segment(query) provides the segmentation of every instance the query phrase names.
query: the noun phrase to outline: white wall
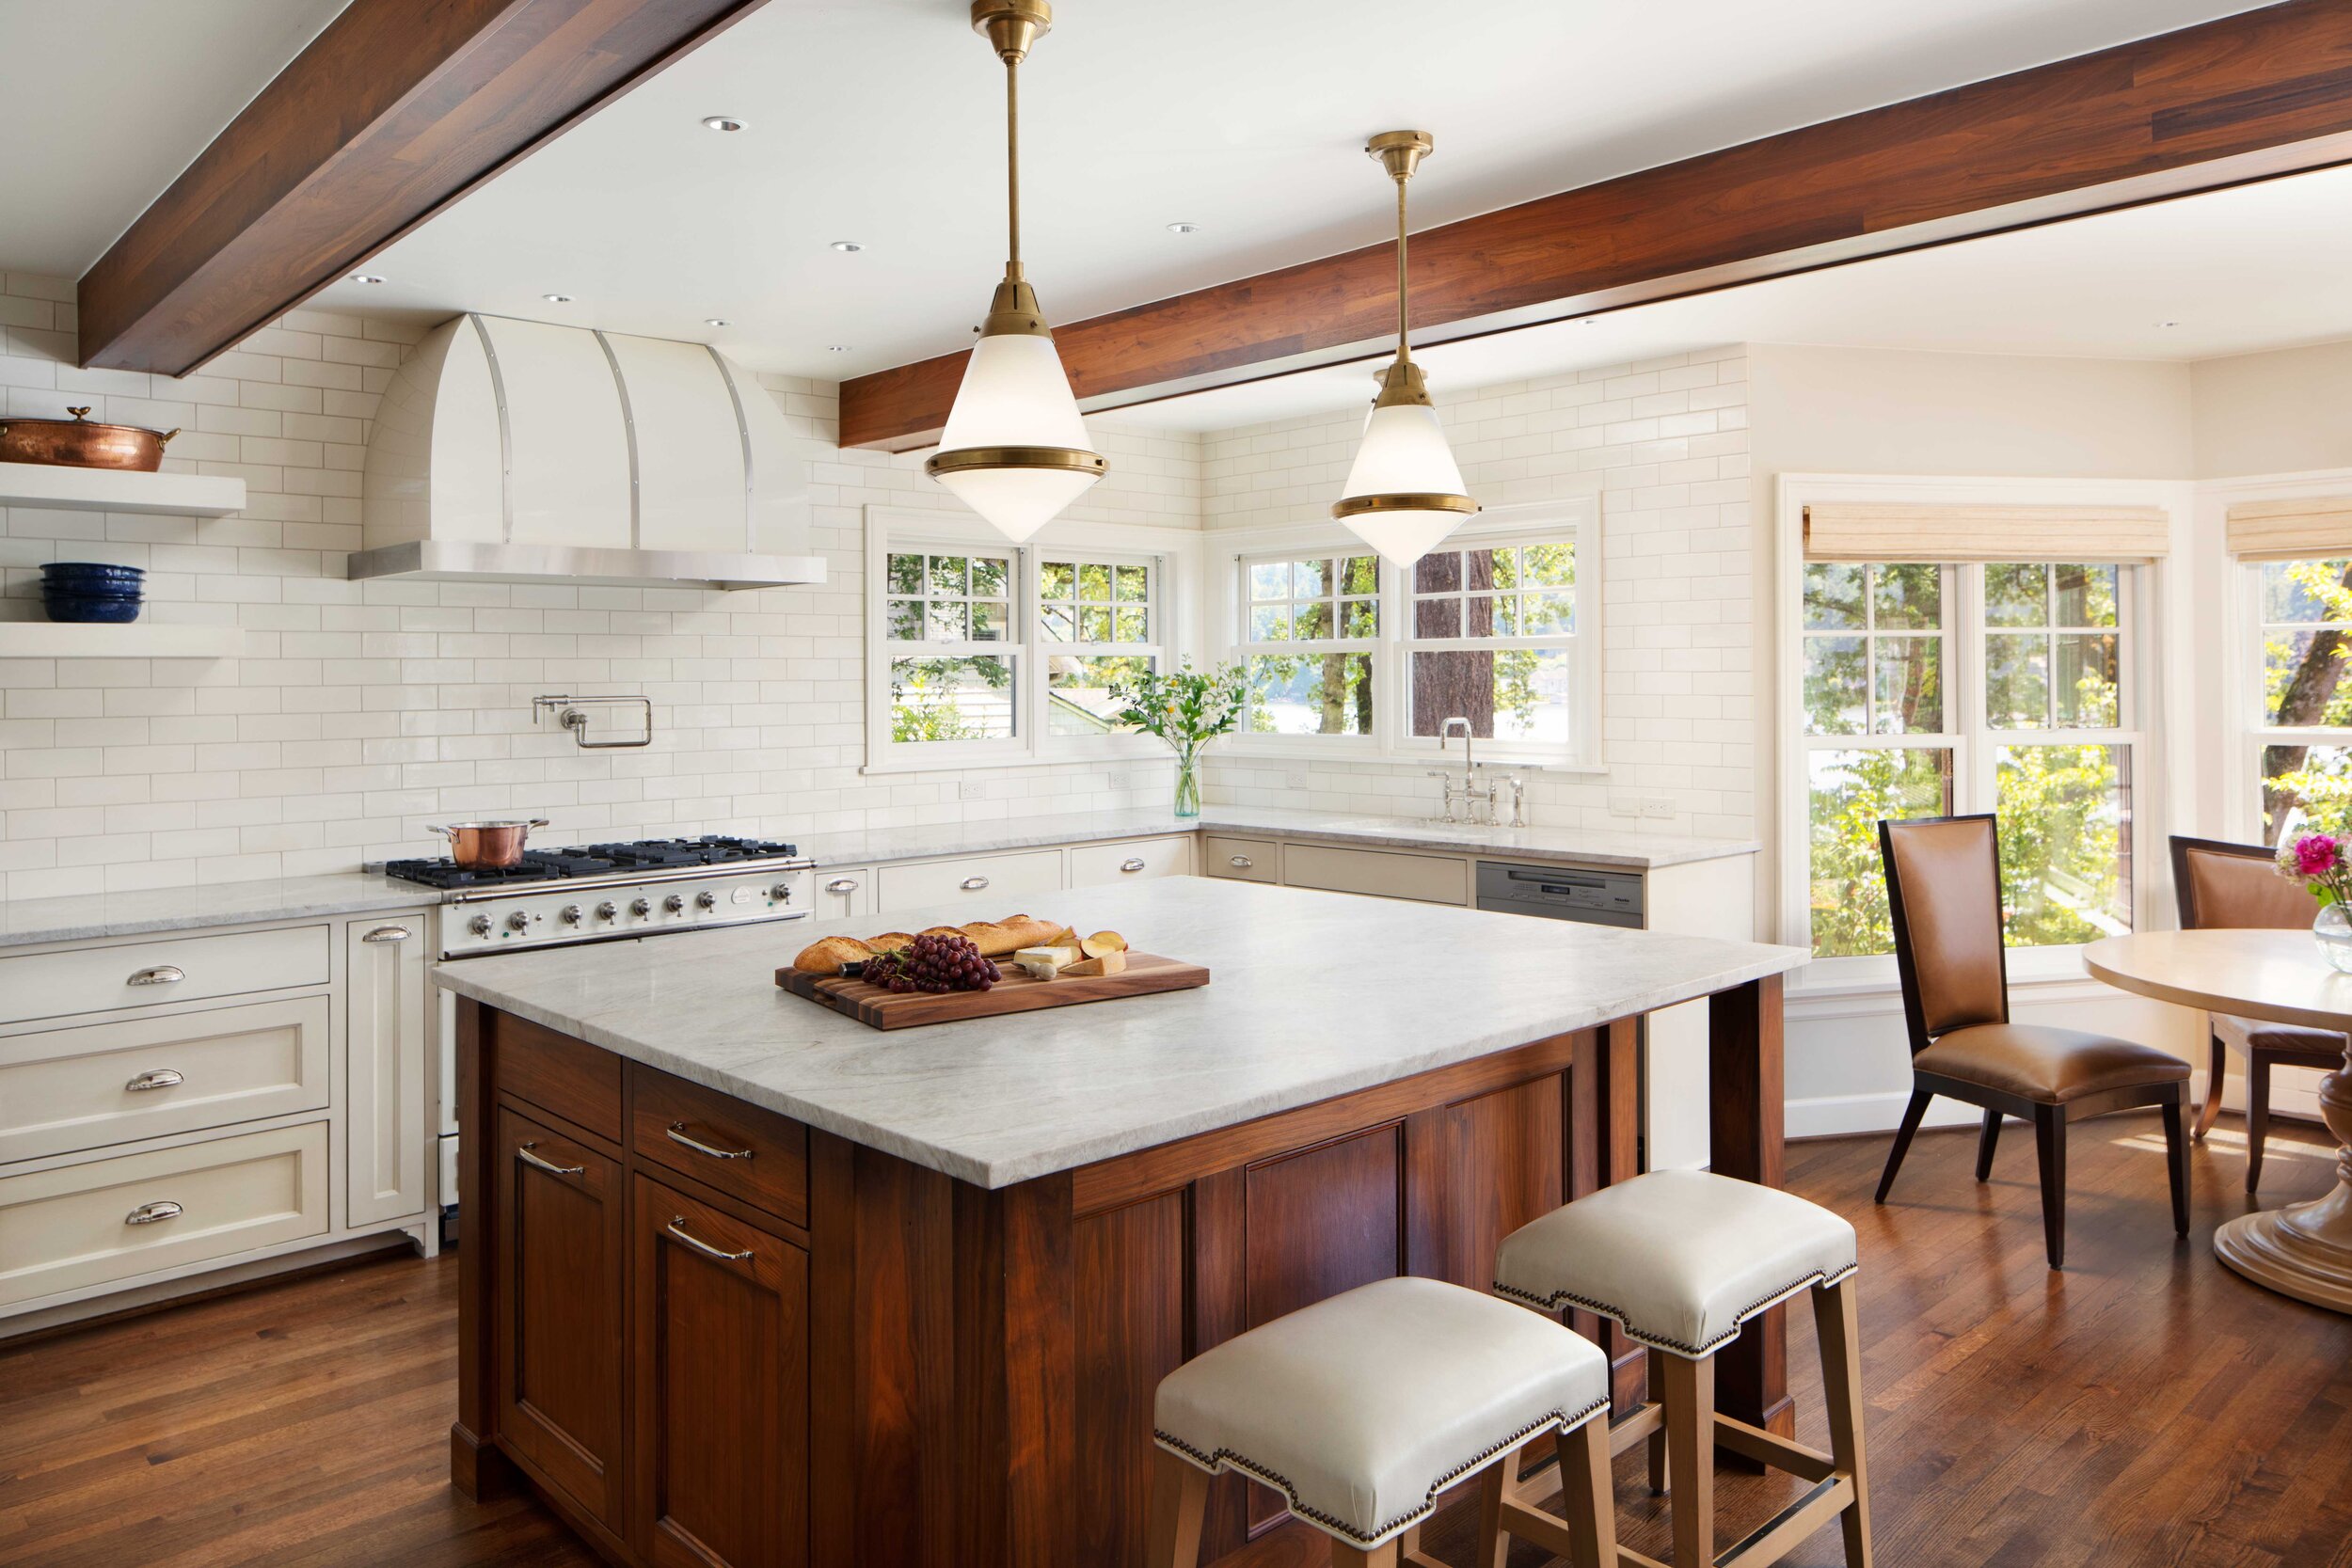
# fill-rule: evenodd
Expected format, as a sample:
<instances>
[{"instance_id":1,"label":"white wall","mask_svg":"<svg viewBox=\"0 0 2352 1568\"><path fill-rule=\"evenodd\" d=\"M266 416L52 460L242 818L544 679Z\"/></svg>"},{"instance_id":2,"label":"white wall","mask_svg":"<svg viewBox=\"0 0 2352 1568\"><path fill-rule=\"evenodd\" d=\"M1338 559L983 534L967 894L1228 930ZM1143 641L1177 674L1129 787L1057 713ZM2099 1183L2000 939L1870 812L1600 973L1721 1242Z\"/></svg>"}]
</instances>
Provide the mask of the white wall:
<instances>
[{"instance_id":1,"label":"white wall","mask_svg":"<svg viewBox=\"0 0 2352 1568\"><path fill-rule=\"evenodd\" d=\"M1742 350L1728 347L1520 383L1432 392L1469 488L1488 507L1560 499L1599 476L1605 681L1603 772L1532 775L1527 799L1534 823L1742 838L1756 836L1751 557L1746 364ZM1363 422L1358 409L1210 434L1203 438L1203 521L1210 530L1327 522ZM1413 816L1435 815L1436 800L1423 764L1257 761L1212 751L1207 779L1215 799L1236 803ZM1639 799L1667 800L1675 810L1669 819L1629 820L1610 809Z\"/></svg>"},{"instance_id":2,"label":"white wall","mask_svg":"<svg viewBox=\"0 0 2352 1568\"><path fill-rule=\"evenodd\" d=\"M2202 361L2191 366L2196 477L2208 479L2352 467L2352 341Z\"/></svg>"},{"instance_id":3,"label":"white wall","mask_svg":"<svg viewBox=\"0 0 2352 1568\"><path fill-rule=\"evenodd\" d=\"M249 656L229 660L0 660L0 895L19 897L354 869L364 860L435 852L422 824L463 816L548 816L550 843L726 831L773 835L1090 809L1164 800L1171 770L1129 767L1129 788L1114 793L1103 767L1062 766L976 774L985 798L960 800L955 772L862 777L862 512L868 502L956 509L912 458L848 451L817 474L817 539L832 572L827 586L751 592L342 580L344 553L359 547L358 473L376 399L414 332L348 316L298 310L184 379L74 368L72 282L14 272L0 278L0 412L61 418L67 404L91 404L97 420L181 428L167 466L244 478L249 507L219 520L0 507L0 617L39 619L38 566L50 560L97 560L148 567L151 619L246 627ZM1197 442L1093 425L1112 472L1071 515L1074 519L1195 525L1198 515ZM596 754L530 721L534 692L640 691L656 699L657 740L647 750ZM765 378L799 433L833 438L836 400L831 384Z\"/></svg>"}]
</instances>

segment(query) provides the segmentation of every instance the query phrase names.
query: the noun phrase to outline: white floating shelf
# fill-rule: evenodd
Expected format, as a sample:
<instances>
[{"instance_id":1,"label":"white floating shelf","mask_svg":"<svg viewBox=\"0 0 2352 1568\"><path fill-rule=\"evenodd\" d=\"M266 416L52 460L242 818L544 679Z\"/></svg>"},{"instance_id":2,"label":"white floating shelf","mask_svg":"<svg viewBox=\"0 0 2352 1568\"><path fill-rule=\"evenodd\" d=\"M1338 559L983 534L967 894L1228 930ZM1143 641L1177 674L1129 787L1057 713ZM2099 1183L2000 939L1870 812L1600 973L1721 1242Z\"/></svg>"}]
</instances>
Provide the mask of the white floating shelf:
<instances>
[{"instance_id":1,"label":"white floating shelf","mask_svg":"<svg viewBox=\"0 0 2352 1568\"><path fill-rule=\"evenodd\" d=\"M133 623L120 625L14 621L0 623L0 658L215 658L240 657L245 649L245 634L240 627Z\"/></svg>"},{"instance_id":2,"label":"white floating shelf","mask_svg":"<svg viewBox=\"0 0 2352 1568\"><path fill-rule=\"evenodd\" d=\"M245 481L236 478L166 472L151 473L36 464L0 463L0 505L219 517L244 509L247 501Z\"/></svg>"}]
</instances>

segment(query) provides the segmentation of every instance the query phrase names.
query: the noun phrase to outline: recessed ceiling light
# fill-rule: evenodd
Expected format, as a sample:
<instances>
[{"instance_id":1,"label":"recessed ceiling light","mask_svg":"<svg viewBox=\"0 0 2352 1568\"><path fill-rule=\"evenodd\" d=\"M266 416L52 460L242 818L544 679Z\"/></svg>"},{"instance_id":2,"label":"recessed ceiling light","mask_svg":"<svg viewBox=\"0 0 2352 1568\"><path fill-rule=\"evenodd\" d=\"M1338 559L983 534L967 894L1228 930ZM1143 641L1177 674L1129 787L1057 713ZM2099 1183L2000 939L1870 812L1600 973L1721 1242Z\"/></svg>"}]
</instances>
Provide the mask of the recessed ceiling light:
<instances>
[{"instance_id":1,"label":"recessed ceiling light","mask_svg":"<svg viewBox=\"0 0 2352 1568\"><path fill-rule=\"evenodd\" d=\"M722 318L705 318L704 325L713 327L726 327L732 325L729 320Z\"/></svg>"},{"instance_id":2,"label":"recessed ceiling light","mask_svg":"<svg viewBox=\"0 0 2352 1568\"><path fill-rule=\"evenodd\" d=\"M565 304L573 302L575 296L559 293L548 293L542 295L544 301L554 304Z\"/></svg>"},{"instance_id":3,"label":"recessed ceiling light","mask_svg":"<svg viewBox=\"0 0 2352 1568\"><path fill-rule=\"evenodd\" d=\"M348 281L369 285L381 285L387 280L381 276L360 273L354 273L348 276Z\"/></svg>"},{"instance_id":4,"label":"recessed ceiling light","mask_svg":"<svg viewBox=\"0 0 2352 1568\"><path fill-rule=\"evenodd\" d=\"M2183 325L2177 320L2159 320L2154 325L2160 328L2175 328Z\"/></svg>"},{"instance_id":5,"label":"recessed ceiling light","mask_svg":"<svg viewBox=\"0 0 2352 1568\"><path fill-rule=\"evenodd\" d=\"M1165 225L1168 232L1179 235L1190 235L1200 231L1202 226L1196 222L1177 221Z\"/></svg>"},{"instance_id":6,"label":"recessed ceiling light","mask_svg":"<svg viewBox=\"0 0 2352 1568\"><path fill-rule=\"evenodd\" d=\"M746 122L737 117L725 115L715 115L702 119L701 124L713 132L728 133L739 132L746 127Z\"/></svg>"},{"instance_id":7,"label":"recessed ceiling light","mask_svg":"<svg viewBox=\"0 0 2352 1568\"><path fill-rule=\"evenodd\" d=\"M827 352L834 354L844 354L851 352L851 345L841 344L828 345Z\"/></svg>"},{"instance_id":8,"label":"recessed ceiling light","mask_svg":"<svg viewBox=\"0 0 2352 1568\"><path fill-rule=\"evenodd\" d=\"M862 243L850 240L837 240L830 243L830 248L837 252L853 253L861 251L865 248Z\"/></svg>"}]
</instances>

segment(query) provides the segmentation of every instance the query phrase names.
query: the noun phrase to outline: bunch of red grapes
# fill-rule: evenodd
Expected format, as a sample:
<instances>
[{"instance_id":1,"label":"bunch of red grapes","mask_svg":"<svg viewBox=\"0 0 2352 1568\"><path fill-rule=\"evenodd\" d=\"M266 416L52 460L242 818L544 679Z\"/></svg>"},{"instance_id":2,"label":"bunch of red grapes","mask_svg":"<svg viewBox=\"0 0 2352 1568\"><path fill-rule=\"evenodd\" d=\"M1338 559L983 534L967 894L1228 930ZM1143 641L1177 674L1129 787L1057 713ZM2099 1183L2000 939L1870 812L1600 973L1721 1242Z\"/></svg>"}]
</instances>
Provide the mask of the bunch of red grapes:
<instances>
[{"instance_id":1,"label":"bunch of red grapes","mask_svg":"<svg viewBox=\"0 0 2352 1568\"><path fill-rule=\"evenodd\" d=\"M939 993L960 990L988 991L1002 976L998 966L982 956L974 942L960 934L930 933L916 936L908 947L886 953L866 962L861 977L896 993L917 991Z\"/></svg>"}]
</instances>

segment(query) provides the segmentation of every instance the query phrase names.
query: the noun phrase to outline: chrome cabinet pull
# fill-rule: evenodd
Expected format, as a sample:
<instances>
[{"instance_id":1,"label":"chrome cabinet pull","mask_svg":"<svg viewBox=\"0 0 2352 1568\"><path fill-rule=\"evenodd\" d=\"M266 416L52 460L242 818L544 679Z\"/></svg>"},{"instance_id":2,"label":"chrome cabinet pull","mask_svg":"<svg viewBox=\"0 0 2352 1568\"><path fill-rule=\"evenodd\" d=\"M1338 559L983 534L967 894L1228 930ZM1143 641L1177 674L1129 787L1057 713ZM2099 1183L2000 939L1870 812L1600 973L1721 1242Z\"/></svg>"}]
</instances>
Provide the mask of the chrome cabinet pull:
<instances>
[{"instance_id":1,"label":"chrome cabinet pull","mask_svg":"<svg viewBox=\"0 0 2352 1568\"><path fill-rule=\"evenodd\" d=\"M848 878L838 878L827 883L827 891L836 894L847 894L856 891L861 884L855 879Z\"/></svg>"},{"instance_id":2,"label":"chrome cabinet pull","mask_svg":"<svg viewBox=\"0 0 2352 1568\"><path fill-rule=\"evenodd\" d=\"M169 1220L180 1216L184 1211L181 1204L168 1200L156 1200L142 1204L130 1212L124 1218L125 1226L143 1226Z\"/></svg>"},{"instance_id":3,"label":"chrome cabinet pull","mask_svg":"<svg viewBox=\"0 0 2352 1568\"><path fill-rule=\"evenodd\" d=\"M751 1259L754 1256L753 1250L729 1251L713 1245L695 1237L684 1228L685 1216L675 1216L665 1227L665 1232L698 1253L716 1260L734 1262Z\"/></svg>"},{"instance_id":4,"label":"chrome cabinet pull","mask_svg":"<svg viewBox=\"0 0 2352 1568\"><path fill-rule=\"evenodd\" d=\"M1131 857L1120 863L1120 870L1123 873L1137 873L1146 869L1147 863L1142 857Z\"/></svg>"},{"instance_id":5,"label":"chrome cabinet pull","mask_svg":"<svg viewBox=\"0 0 2352 1568\"><path fill-rule=\"evenodd\" d=\"M130 986L155 986L180 983L186 977L183 970L178 966L166 964L143 969L133 974L125 983Z\"/></svg>"},{"instance_id":6,"label":"chrome cabinet pull","mask_svg":"<svg viewBox=\"0 0 2352 1568\"><path fill-rule=\"evenodd\" d=\"M1233 867L1246 869L1253 866L1253 861L1248 856L1236 854L1231 857L1231 863Z\"/></svg>"},{"instance_id":7,"label":"chrome cabinet pull","mask_svg":"<svg viewBox=\"0 0 2352 1568\"><path fill-rule=\"evenodd\" d=\"M975 876L964 879L960 885L964 891L983 891L991 884L986 876Z\"/></svg>"},{"instance_id":8,"label":"chrome cabinet pull","mask_svg":"<svg viewBox=\"0 0 2352 1568\"><path fill-rule=\"evenodd\" d=\"M362 936L362 942L372 943L395 943L408 940L411 933L406 927L396 926L386 926L374 928Z\"/></svg>"},{"instance_id":9,"label":"chrome cabinet pull","mask_svg":"<svg viewBox=\"0 0 2352 1568\"><path fill-rule=\"evenodd\" d=\"M125 1084L125 1090L129 1092L141 1092L175 1086L184 1083L184 1075L176 1069L158 1069L142 1071Z\"/></svg>"},{"instance_id":10,"label":"chrome cabinet pull","mask_svg":"<svg viewBox=\"0 0 2352 1568\"><path fill-rule=\"evenodd\" d=\"M558 1165L532 1152L536 1143L527 1142L518 1146L516 1151L517 1158L530 1166L549 1174L559 1176L577 1176L583 1173L584 1165Z\"/></svg>"},{"instance_id":11,"label":"chrome cabinet pull","mask_svg":"<svg viewBox=\"0 0 2352 1568\"><path fill-rule=\"evenodd\" d=\"M685 1132L688 1123L681 1121L668 1125L666 1135L669 1140L702 1155L718 1160L748 1160L755 1153L752 1148L724 1149L699 1140Z\"/></svg>"}]
</instances>

